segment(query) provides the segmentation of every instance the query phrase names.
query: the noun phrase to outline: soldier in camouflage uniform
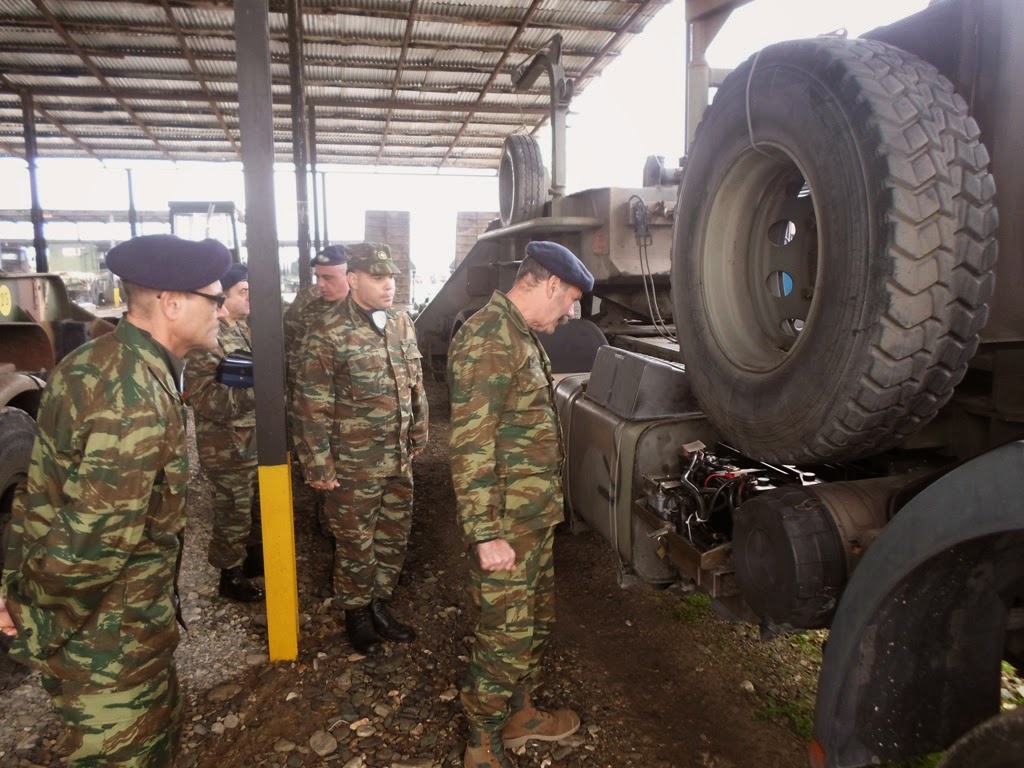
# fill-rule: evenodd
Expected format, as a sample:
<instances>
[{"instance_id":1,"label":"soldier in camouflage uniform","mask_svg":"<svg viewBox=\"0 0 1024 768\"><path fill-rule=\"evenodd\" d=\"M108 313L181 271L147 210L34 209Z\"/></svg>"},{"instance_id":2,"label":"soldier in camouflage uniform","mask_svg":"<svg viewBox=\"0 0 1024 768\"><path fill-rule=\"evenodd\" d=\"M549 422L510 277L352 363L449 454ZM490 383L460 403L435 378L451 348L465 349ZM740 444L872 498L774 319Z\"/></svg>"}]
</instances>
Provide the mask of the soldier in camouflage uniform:
<instances>
[{"instance_id":1,"label":"soldier in camouflage uniform","mask_svg":"<svg viewBox=\"0 0 1024 768\"><path fill-rule=\"evenodd\" d=\"M325 515L336 542L332 587L338 604L345 609L347 633L358 652L369 654L379 650L379 639L410 643L416 632L393 617L387 605L404 562L411 523L413 493L412 460L427 443L428 413L419 354L412 322L406 313L391 312L398 270L386 246L364 243L347 247L351 294L309 328L297 372L295 410L300 421L298 453L307 484L326 493Z\"/></svg>"},{"instance_id":2,"label":"soldier in camouflage uniform","mask_svg":"<svg viewBox=\"0 0 1024 768\"><path fill-rule=\"evenodd\" d=\"M515 748L532 739L549 741L564 738L577 730L580 720L572 710L540 711L531 704L542 654L554 620L553 530L563 518L561 437L553 397L550 362L535 332L551 333L571 313L574 302L593 287L593 278L572 252L553 242L530 242L515 283L507 295L498 292L456 333L449 351L449 380L451 384L451 468L463 536L470 550L470 586L478 612L468 678L460 696L471 728L464 760L466 768L507 768L512 764L503 747Z\"/></svg>"},{"instance_id":3,"label":"soldier in camouflage uniform","mask_svg":"<svg viewBox=\"0 0 1024 768\"><path fill-rule=\"evenodd\" d=\"M219 595L242 602L257 602L264 598L264 591L249 579L263 573L259 508L257 502L257 465L255 399L252 387L233 386L222 382L218 373L220 363L227 355L237 352L252 354L251 333L246 321L249 314L249 291L246 265L234 264L221 279L227 314L221 319L217 348L213 350L194 350L186 357L185 380L186 398L195 415L195 430L200 464L214 487L214 518L208 554L208 563L221 570Z\"/></svg>"},{"instance_id":4,"label":"soldier in camouflage uniform","mask_svg":"<svg viewBox=\"0 0 1024 768\"><path fill-rule=\"evenodd\" d=\"M343 301L349 294L347 255L345 245L332 245L324 248L311 260L316 279L315 283L300 290L286 311L283 318L285 347L288 445L293 447L298 455L298 432L301 422L293 408L295 400L295 379L303 343L311 325L336 304ZM333 542L334 540L324 515L324 494L317 492L316 497L316 514L322 533Z\"/></svg>"},{"instance_id":5,"label":"soldier in camouflage uniform","mask_svg":"<svg viewBox=\"0 0 1024 768\"><path fill-rule=\"evenodd\" d=\"M323 249L311 262L317 280L314 284L301 289L284 314L283 320L286 363L287 391L293 400L295 376L302 344L311 325L337 303L344 301L349 292L347 257L345 245L331 245ZM294 422L293 413L289 421Z\"/></svg>"},{"instance_id":6,"label":"soldier in camouflage uniform","mask_svg":"<svg viewBox=\"0 0 1024 768\"><path fill-rule=\"evenodd\" d=\"M191 349L216 346L218 319L223 313L219 279L230 265L230 252L217 241L190 242L166 234L131 239L108 252L107 265L123 282L129 310L113 333L93 340L68 355L52 372L42 397L27 484L15 500L0 603L0 627L16 627L11 656L40 670L44 687L67 725L71 766L171 766L180 730L180 705L173 654L179 640L176 622L176 572L184 527L189 464L186 442L186 407L179 392L184 355Z\"/></svg>"}]
</instances>

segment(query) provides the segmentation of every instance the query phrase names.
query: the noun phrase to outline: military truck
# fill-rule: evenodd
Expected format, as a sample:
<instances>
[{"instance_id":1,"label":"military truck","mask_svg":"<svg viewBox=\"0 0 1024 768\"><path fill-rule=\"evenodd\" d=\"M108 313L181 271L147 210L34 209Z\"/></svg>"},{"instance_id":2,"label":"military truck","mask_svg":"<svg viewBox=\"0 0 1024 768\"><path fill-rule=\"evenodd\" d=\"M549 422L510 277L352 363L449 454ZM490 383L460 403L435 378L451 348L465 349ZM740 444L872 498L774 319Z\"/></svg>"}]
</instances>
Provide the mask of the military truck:
<instances>
[{"instance_id":1,"label":"military truck","mask_svg":"<svg viewBox=\"0 0 1024 768\"><path fill-rule=\"evenodd\" d=\"M1018 766L1024 753L1024 711L999 712L1002 661L1021 669L1024 650L1024 306L1018 297L1024 266L1024 229L1015 215L1024 207L1024 12L1018 0L939 0L920 13L856 39L827 37L770 45L723 78L701 65L703 48L736 2L688 2L691 81L717 87L678 173L651 162L642 190L606 189L544 199L481 238L481 253L452 278L456 284L421 329L424 352L443 362L443 338L490 288L506 284L528 239L557 239L580 254L598 280L580 313L612 342L596 349L589 371L561 379L555 391L566 449L565 482L569 519L599 531L619 553L622 582L693 580L726 615L759 623L764 636L829 626L817 696L810 764L825 768L855 768L946 750L943 768ZM538 167L508 175L515 199L533 201L543 174ZM521 137L507 144L508 168L532 154ZM689 105L707 105L705 92L689 94Z\"/></svg>"},{"instance_id":2,"label":"military truck","mask_svg":"<svg viewBox=\"0 0 1024 768\"><path fill-rule=\"evenodd\" d=\"M35 419L47 374L67 353L94 336L109 331L113 326L72 302L61 278L54 274L0 271L0 531L6 531L16 486L25 479L35 432ZM4 550L0 547L0 567Z\"/></svg>"}]
</instances>

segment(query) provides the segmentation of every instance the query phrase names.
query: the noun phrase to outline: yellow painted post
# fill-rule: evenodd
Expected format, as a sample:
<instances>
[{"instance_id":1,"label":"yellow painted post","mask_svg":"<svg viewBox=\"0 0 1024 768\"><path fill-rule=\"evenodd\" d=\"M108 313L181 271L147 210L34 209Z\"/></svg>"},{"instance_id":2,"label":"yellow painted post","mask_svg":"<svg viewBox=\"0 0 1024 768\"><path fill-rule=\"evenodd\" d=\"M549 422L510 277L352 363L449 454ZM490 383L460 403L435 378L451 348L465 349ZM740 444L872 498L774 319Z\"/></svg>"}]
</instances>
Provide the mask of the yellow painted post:
<instances>
[{"instance_id":1,"label":"yellow painted post","mask_svg":"<svg viewBox=\"0 0 1024 768\"><path fill-rule=\"evenodd\" d=\"M298 653L298 604L291 478L291 472L288 464L258 467L265 575L269 652L270 661L294 660Z\"/></svg>"}]
</instances>

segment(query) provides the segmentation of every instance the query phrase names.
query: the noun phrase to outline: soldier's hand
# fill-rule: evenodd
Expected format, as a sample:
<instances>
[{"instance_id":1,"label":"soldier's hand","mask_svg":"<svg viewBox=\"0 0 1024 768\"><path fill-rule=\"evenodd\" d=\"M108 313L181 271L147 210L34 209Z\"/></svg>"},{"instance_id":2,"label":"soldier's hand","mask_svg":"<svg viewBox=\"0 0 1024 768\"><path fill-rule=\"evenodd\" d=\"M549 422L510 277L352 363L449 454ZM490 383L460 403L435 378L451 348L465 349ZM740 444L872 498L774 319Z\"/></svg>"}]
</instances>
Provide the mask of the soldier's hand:
<instances>
[{"instance_id":1,"label":"soldier's hand","mask_svg":"<svg viewBox=\"0 0 1024 768\"><path fill-rule=\"evenodd\" d=\"M0 597L0 633L9 637L13 637L17 635L17 630L6 606L6 602Z\"/></svg>"},{"instance_id":2,"label":"soldier's hand","mask_svg":"<svg viewBox=\"0 0 1024 768\"><path fill-rule=\"evenodd\" d=\"M479 543L476 546L478 560L482 568L487 571L514 570L516 562L515 551L505 539L496 539Z\"/></svg>"},{"instance_id":3,"label":"soldier's hand","mask_svg":"<svg viewBox=\"0 0 1024 768\"><path fill-rule=\"evenodd\" d=\"M309 481L307 484L312 488L323 491L328 491L332 490L340 485L338 479L327 481Z\"/></svg>"}]
</instances>

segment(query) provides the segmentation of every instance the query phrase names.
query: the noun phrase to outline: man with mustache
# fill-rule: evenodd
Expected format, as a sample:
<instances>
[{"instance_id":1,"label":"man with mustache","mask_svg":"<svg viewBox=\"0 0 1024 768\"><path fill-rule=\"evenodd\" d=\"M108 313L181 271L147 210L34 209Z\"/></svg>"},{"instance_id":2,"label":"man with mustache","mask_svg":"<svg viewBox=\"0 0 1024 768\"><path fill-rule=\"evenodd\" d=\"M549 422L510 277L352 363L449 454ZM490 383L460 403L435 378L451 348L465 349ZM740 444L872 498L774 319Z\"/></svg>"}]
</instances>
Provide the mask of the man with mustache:
<instances>
[{"instance_id":1,"label":"man with mustache","mask_svg":"<svg viewBox=\"0 0 1024 768\"><path fill-rule=\"evenodd\" d=\"M575 733L581 721L573 710L543 711L533 706L532 695L538 683L539 663L554 621L554 576L552 554L554 526L563 520L562 462L563 453L559 424L554 404L550 360L535 334L550 333L571 315L574 303L593 288L593 276L572 252L556 242L529 242L514 284L507 295L496 290L487 304L462 325L449 348L449 380L451 384L451 468L459 521L469 550L471 591L478 612L468 678L460 696L471 730L464 758L465 768L511 768L505 748L515 748L531 740L554 741Z\"/></svg>"}]
</instances>

